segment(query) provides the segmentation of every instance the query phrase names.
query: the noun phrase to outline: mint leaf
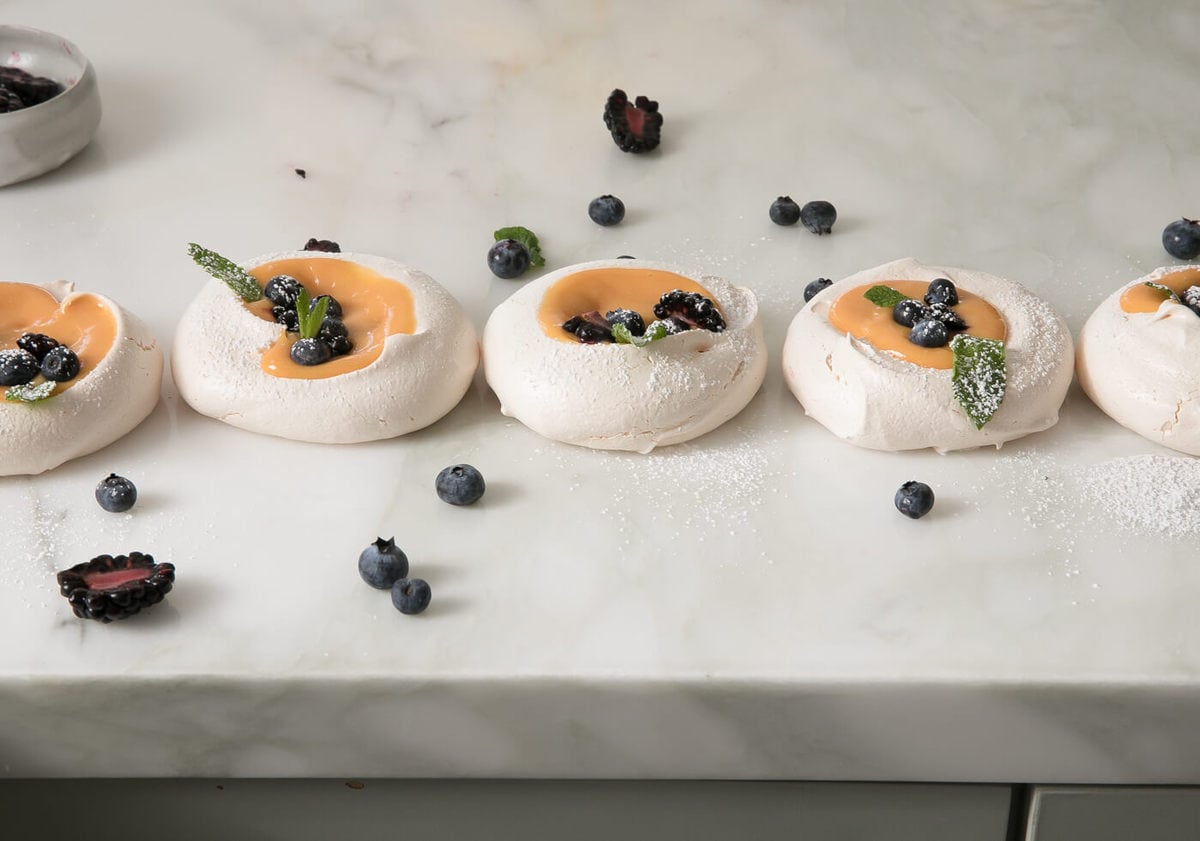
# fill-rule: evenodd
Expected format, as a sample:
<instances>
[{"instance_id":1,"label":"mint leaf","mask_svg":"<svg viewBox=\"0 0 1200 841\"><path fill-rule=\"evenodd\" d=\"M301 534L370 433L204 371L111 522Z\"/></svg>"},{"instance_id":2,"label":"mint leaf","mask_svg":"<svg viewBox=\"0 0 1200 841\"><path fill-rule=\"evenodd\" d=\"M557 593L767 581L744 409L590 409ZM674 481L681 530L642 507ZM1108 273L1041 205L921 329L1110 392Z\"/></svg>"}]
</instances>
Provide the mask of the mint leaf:
<instances>
[{"instance_id":1,"label":"mint leaf","mask_svg":"<svg viewBox=\"0 0 1200 841\"><path fill-rule=\"evenodd\" d=\"M195 243L189 243L188 252L194 262L215 278L224 282L247 303L258 301L263 297L262 290L254 279L232 261Z\"/></svg>"},{"instance_id":2,"label":"mint leaf","mask_svg":"<svg viewBox=\"0 0 1200 841\"><path fill-rule=\"evenodd\" d=\"M1002 341L960 333L949 343L953 354L953 368L952 385L953 395L977 429L981 429L992 417L999 408L1004 398L1006 385L1005 347Z\"/></svg>"},{"instance_id":3,"label":"mint leaf","mask_svg":"<svg viewBox=\"0 0 1200 841\"><path fill-rule=\"evenodd\" d=\"M902 294L896 290L885 285L875 285L868 289L863 295L873 303L880 307L893 308L900 302L904 300L908 300L908 296Z\"/></svg>"},{"instance_id":4,"label":"mint leaf","mask_svg":"<svg viewBox=\"0 0 1200 841\"><path fill-rule=\"evenodd\" d=\"M15 385L8 388L5 397L6 401L28 403L39 402L48 398L52 395L57 384L55 381L48 380L36 385L32 384Z\"/></svg>"},{"instance_id":5,"label":"mint leaf","mask_svg":"<svg viewBox=\"0 0 1200 841\"><path fill-rule=\"evenodd\" d=\"M666 336L667 332L666 327L659 320L650 324L642 336L634 336L626 325L619 323L612 326L612 333L615 343L631 344L637 347L643 347Z\"/></svg>"},{"instance_id":6,"label":"mint leaf","mask_svg":"<svg viewBox=\"0 0 1200 841\"><path fill-rule=\"evenodd\" d=\"M329 298L321 298L314 306L306 290L302 286L297 295L296 306L299 334L300 338L304 339L317 338L329 304Z\"/></svg>"},{"instance_id":7,"label":"mint leaf","mask_svg":"<svg viewBox=\"0 0 1200 841\"><path fill-rule=\"evenodd\" d=\"M499 229L494 232L494 241L500 241L506 239L513 239L524 245L529 252L532 267L541 267L545 265L545 261L541 252L537 236L527 229L521 226L512 226Z\"/></svg>"},{"instance_id":8,"label":"mint leaf","mask_svg":"<svg viewBox=\"0 0 1200 841\"><path fill-rule=\"evenodd\" d=\"M1144 286L1160 291L1163 295L1164 299L1170 299L1178 302L1179 298L1177 294L1167 286L1153 282L1145 282Z\"/></svg>"}]
</instances>

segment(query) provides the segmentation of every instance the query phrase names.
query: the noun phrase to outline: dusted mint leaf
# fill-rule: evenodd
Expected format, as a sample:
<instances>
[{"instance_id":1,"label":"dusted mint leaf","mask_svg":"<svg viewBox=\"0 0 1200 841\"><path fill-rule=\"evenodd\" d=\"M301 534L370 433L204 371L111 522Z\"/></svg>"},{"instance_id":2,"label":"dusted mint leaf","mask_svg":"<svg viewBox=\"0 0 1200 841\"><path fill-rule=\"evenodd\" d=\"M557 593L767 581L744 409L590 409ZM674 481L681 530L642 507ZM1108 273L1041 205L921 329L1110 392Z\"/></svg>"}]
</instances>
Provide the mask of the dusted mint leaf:
<instances>
[{"instance_id":1,"label":"dusted mint leaf","mask_svg":"<svg viewBox=\"0 0 1200 841\"><path fill-rule=\"evenodd\" d=\"M48 380L35 385L33 383L8 387L5 397L6 401L32 403L44 400L53 395L57 382Z\"/></svg>"},{"instance_id":2,"label":"dusted mint leaf","mask_svg":"<svg viewBox=\"0 0 1200 841\"><path fill-rule=\"evenodd\" d=\"M902 294L896 290L885 285L875 285L868 289L864 294L865 297L877 306L889 308L893 308L900 302L904 300L908 300L908 296Z\"/></svg>"},{"instance_id":3,"label":"dusted mint leaf","mask_svg":"<svg viewBox=\"0 0 1200 841\"><path fill-rule=\"evenodd\" d=\"M218 254L195 243L189 243L188 251L194 262L215 278L224 282L248 304L260 300L263 296L262 290L255 279L249 275L234 262Z\"/></svg>"},{"instance_id":4,"label":"dusted mint leaf","mask_svg":"<svg viewBox=\"0 0 1200 841\"><path fill-rule=\"evenodd\" d=\"M512 226L499 229L494 232L495 242L507 239L513 239L525 246L530 255L530 262L533 267L541 267L545 265L545 261L540 249L538 238L528 229L521 226Z\"/></svg>"},{"instance_id":5,"label":"dusted mint leaf","mask_svg":"<svg viewBox=\"0 0 1200 841\"><path fill-rule=\"evenodd\" d=\"M308 339L317 338L328 308L330 298L326 297L320 298L314 306L306 290L302 286L298 292L296 300L296 309L300 339Z\"/></svg>"},{"instance_id":6,"label":"dusted mint leaf","mask_svg":"<svg viewBox=\"0 0 1200 841\"><path fill-rule=\"evenodd\" d=\"M1179 297L1175 292L1165 285L1149 281L1144 283L1145 286L1158 291L1162 293L1164 300L1169 299L1179 302Z\"/></svg>"},{"instance_id":7,"label":"dusted mint leaf","mask_svg":"<svg viewBox=\"0 0 1200 841\"><path fill-rule=\"evenodd\" d=\"M666 336L667 332L665 325L657 321L650 324L642 336L634 336L625 324L618 323L612 326L612 335L616 343L629 344L639 347L643 347Z\"/></svg>"},{"instance_id":8,"label":"dusted mint leaf","mask_svg":"<svg viewBox=\"0 0 1200 841\"><path fill-rule=\"evenodd\" d=\"M960 333L954 337L949 346L953 354L952 388L954 396L976 428L981 430L999 408L1005 395L1006 383L1005 347L1002 341Z\"/></svg>"}]
</instances>

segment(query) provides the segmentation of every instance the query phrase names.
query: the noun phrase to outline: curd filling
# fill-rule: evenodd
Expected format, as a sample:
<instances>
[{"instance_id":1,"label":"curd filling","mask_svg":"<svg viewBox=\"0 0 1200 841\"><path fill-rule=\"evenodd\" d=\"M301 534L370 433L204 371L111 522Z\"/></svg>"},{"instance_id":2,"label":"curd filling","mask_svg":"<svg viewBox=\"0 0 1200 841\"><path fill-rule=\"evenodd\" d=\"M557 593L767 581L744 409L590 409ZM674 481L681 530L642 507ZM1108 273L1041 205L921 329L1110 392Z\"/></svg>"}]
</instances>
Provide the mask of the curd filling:
<instances>
[{"instance_id":1,"label":"curd filling","mask_svg":"<svg viewBox=\"0 0 1200 841\"><path fill-rule=\"evenodd\" d=\"M1127 313L1155 313L1164 300L1163 293L1159 290L1138 282L1124 291L1120 298L1120 308ZM1187 269L1163 275L1156 283L1167 287L1181 297L1190 286L1200 285L1200 269Z\"/></svg>"},{"instance_id":2,"label":"curd filling","mask_svg":"<svg viewBox=\"0 0 1200 841\"><path fill-rule=\"evenodd\" d=\"M833 328L868 343L878 350L887 352L901 359L923 367L950 370L953 366L953 351L947 346L932 348L918 346L909 340L910 329L893 320L893 308L877 306L864 295L875 283L853 288L840 296L829 307L828 318ZM1003 341L1006 336L1006 325L1000 313L982 298L958 288L959 303L951 308L969 325L962 332L970 335ZM887 281L887 286L912 299L921 301L929 287L928 281Z\"/></svg>"},{"instance_id":3,"label":"curd filling","mask_svg":"<svg viewBox=\"0 0 1200 841\"><path fill-rule=\"evenodd\" d=\"M284 332L262 355L261 368L268 375L285 378L323 379L367 367L381 355L386 337L397 334L413 334L417 328L412 294L407 286L363 266L348 261L325 258L290 258L265 263L248 271L262 287L275 275L288 275L300 282L311 299L328 293L339 302L343 311L342 318L353 346L351 352L317 365L300 365L290 358L290 349L299 334ZM267 321L274 322L271 300L264 298L244 305L250 312Z\"/></svg>"},{"instance_id":4,"label":"curd filling","mask_svg":"<svg viewBox=\"0 0 1200 841\"><path fill-rule=\"evenodd\" d=\"M603 315L610 311L622 308L638 312L648 325L657 318L652 311L663 294L676 289L697 293L715 302L713 294L697 283L681 275L664 270L637 268L599 268L583 270L566 276L554 283L544 294L537 312L537 319L544 333L551 338L564 342L579 343L574 336L563 329L562 325L569 319L587 312L596 311Z\"/></svg>"},{"instance_id":5,"label":"curd filling","mask_svg":"<svg viewBox=\"0 0 1200 841\"><path fill-rule=\"evenodd\" d=\"M116 341L116 319L110 309L97 297L86 293L72 294L61 303L47 290L38 286L15 282L0 282L0 348L17 348L16 341L25 333L39 333L49 336L75 352L80 361L80 371L77 376L56 386L55 393L68 389L89 374L110 351ZM0 395L6 394L8 388L0 388Z\"/></svg>"}]
</instances>

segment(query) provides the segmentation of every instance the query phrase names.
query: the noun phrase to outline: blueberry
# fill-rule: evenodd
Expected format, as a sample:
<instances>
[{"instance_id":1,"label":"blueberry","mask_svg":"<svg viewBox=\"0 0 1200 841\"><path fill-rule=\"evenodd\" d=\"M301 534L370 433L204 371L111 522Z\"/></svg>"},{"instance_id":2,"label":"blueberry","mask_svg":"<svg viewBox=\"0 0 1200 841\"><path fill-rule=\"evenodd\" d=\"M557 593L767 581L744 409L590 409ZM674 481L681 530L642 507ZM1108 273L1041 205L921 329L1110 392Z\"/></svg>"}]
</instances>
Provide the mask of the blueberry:
<instances>
[{"instance_id":1,"label":"blueberry","mask_svg":"<svg viewBox=\"0 0 1200 841\"><path fill-rule=\"evenodd\" d=\"M40 369L44 379L56 382L65 382L71 380L79 374L81 367L79 358L71 348L61 345L48 351L41 363Z\"/></svg>"},{"instance_id":2,"label":"blueberry","mask_svg":"<svg viewBox=\"0 0 1200 841\"><path fill-rule=\"evenodd\" d=\"M341 253L340 245L334 241L322 239L318 239L314 237L308 239L302 250L311 251L318 251L336 253Z\"/></svg>"},{"instance_id":3,"label":"blueberry","mask_svg":"<svg viewBox=\"0 0 1200 841\"><path fill-rule=\"evenodd\" d=\"M807 284L804 290L803 296L805 303L809 302L815 296L826 288L832 285L832 280L825 278L819 278Z\"/></svg>"},{"instance_id":4,"label":"blueberry","mask_svg":"<svg viewBox=\"0 0 1200 841\"><path fill-rule=\"evenodd\" d=\"M347 354L351 352L353 348L353 343L347 336L336 336L326 342L329 347L333 356L339 356Z\"/></svg>"},{"instance_id":5,"label":"blueberry","mask_svg":"<svg viewBox=\"0 0 1200 841\"><path fill-rule=\"evenodd\" d=\"M493 274L502 279L513 279L524 273L530 265L530 253L524 245L513 239L504 239L496 242L489 250L487 254L487 264Z\"/></svg>"},{"instance_id":6,"label":"blueberry","mask_svg":"<svg viewBox=\"0 0 1200 841\"><path fill-rule=\"evenodd\" d=\"M931 488L927 484L917 481L907 481L897 491L894 498L894 503L898 511L908 517L915 519L921 518L932 509L934 502L934 494Z\"/></svg>"},{"instance_id":7,"label":"blueberry","mask_svg":"<svg viewBox=\"0 0 1200 841\"><path fill-rule=\"evenodd\" d=\"M924 317L934 319L941 322L951 331L961 331L967 329L968 325L959 314L946 304L938 303L934 303L929 305L926 309Z\"/></svg>"},{"instance_id":8,"label":"blueberry","mask_svg":"<svg viewBox=\"0 0 1200 841\"><path fill-rule=\"evenodd\" d=\"M448 503L455 505L469 505L475 503L485 492L485 482L480 472L473 466L466 464L458 464L443 469L436 478L435 487L438 497Z\"/></svg>"},{"instance_id":9,"label":"blueberry","mask_svg":"<svg viewBox=\"0 0 1200 841\"><path fill-rule=\"evenodd\" d=\"M1186 289L1181 297L1182 302L1197 315L1200 315L1200 286L1193 285Z\"/></svg>"},{"instance_id":10,"label":"blueberry","mask_svg":"<svg viewBox=\"0 0 1200 841\"><path fill-rule=\"evenodd\" d=\"M1183 218L1170 223L1163 229L1162 240L1163 246L1170 255L1178 259L1190 260L1200 256L1200 221Z\"/></svg>"},{"instance_id":11,"label":"blueberry","mask_svg":"<svg viewBox=\"0 0 1200 841\"><path fill-rule=\"evenodd\" d=\"M289 353L292 360L298 364L308 366L321 364L329 360L333 354L329 345L317 338L298 339L292 346Z\"/></svg>"},{"instance_id":12,"label":"blueberry","mask_svg":"<svg viewBox=\"0 0 1200 841\"><path fill-rule=\"evenodd\" d=\"M926 304L944 304L948 306L953 306L959 304L959 298L955 284L947 278L937 278L930 282L924 300Z\"/></svg>"},{"instance_id":13,"label":"blueberry","mask_svg":"<svg viewBox=\"0 0 1200 841\"><path fill-rule=\"evenodd\" d=\"M348 336L348 331L344 323L336 317L327 316L321 323L319 330L318 337L329 344L334 338Z\"/></svg>"},{"instance_id":14,"label":"blueberry","mask_svg":"<svg viewBox=\"0 0 1200 841\"><path fill-rule=\"evenodd\" d=\"M24 385L32 381L41 370L35 356L27 351L20 349L6 349L0 351L0 386L9 386Z\"/></svg>"},{"instance_id":15,"label":"blueberry","mask_svg":"<svg viewBox=\"0 0 1200 841\"><path fill-rule=\"evenodd\" d=\"M585 322L577 327L574 334L582 343L591 344L613 341L611 332L597 325Z\"/></svg>"},{"instance_id":16,"label":"blueberry","mask_svg":"<svg viewBox=\"0 0 1200 841\"><path fill-rule=\"evenodd\" d=\"M391 597L394 607L402 613L409 615L419 614L427 608L431 599L431 591L427 582L419 578L402 578L393 584L391 590Z\"/></svg>"},{"instance_id":17,"label":"blueberry","mask_svg":"<svg viewBox=\"0 0 1200 841\"><path fill-rule=\"evenodd\" d=\"M281 305L274 305L272 308L272 315L276 322L283 324L288 332L298 332L299 328L299 321L297 311L293 308L290 309Z\"/></svg>"},{"instance_id":18,"label":"blueberry","mask_svg":"<svg viewBox=\"0 0 1200 841\"><path fill-rule=\"evenodd\" d=\"M95 490L95 496L98 503L104 510L114 513L121 513L129 510L135 504L137 497L137 490L134 484L128 479L113 473L100 482Z\"/></svg>"},{"instance_id":19,"label":"blueberry","mask_svg":"<svg viewBox=\"0 0 1200 841\"><path fill-rule=\"evenodd\" d=\"M588 214L592 221L601 226L612 226L618 224L625 218L625 206L621 199L611 195L603 195L594 199L589 203Z\"/></svg>"},{"instance_id":20,"label":"blueberry","mask_svg":"<svg viewBox=\"0 0 1200 841\"><path fill-rule=\"evenodd\" d=\"M329 295L324 294L312 299L310 303L310 311L316 307L320 301L327 300L328 302L325 314L326 318L341 319L343 312L341 305L336 299Z\"/></svg>"},{"instance_id":21,"label":"blueberry","mask_svg":"<svg viewBox=\"0 0 1200 841\"><path fill-rule=\"evenodd\" d=\"M778 225L785 226L795 225L801 219L801 210L798 204L788 196L779 196L771 205L769 209L769 216L772 222Z\"/></svg>"},{"instance_id":22,"label":"blueberry","mask_svg":"<svg viewBox=\"0 0 1200 841\"><path fill-rule=\"evenodd\" d=\"M944 323L934 318L924 318L914 324L909 334L909 339L912 343L922 347L931 348L943 347L947 344L949 337L949 330Z\"/></svg>"},{"instance_id":23,"label":"blueberry","mask_svg":"<svg viewBox=\"0 0 1200 841\"><path fill-rule=\"evenodd\" d=\"M296 305L296 300L302 285L294 278L287 275L278 275L271 278L264 287L263 293L273 304L287 308L294 309Z\"/></svg>"},{"instance_id":24,"label":"blueberry","mask_svg":"<svg viewBox=\"0 0 1200 841\"><path fill-rule=\"evenodd\" d=\"M406 577L408 573L409 565L406 554L394 544L394 538L384 539L380 537L360 553L358 561L358 569L361 577L370 586L379 589L390 589L397 581Z\"/></svg>"},{"instance_id":25,"label":"blueberry","mask_svg":"<svg viewBox=\"0 0 1200 841\"><path fill-rule=\"evenodd\" d=\"M808 230L819 235L831 233L831 229L837 217L836 209L832 204L826 201L810 201L801 208L799 215L800 220Z\"/></svg>"},{"instance_id":26,"label":"blueberry","mask_svg":"<svg viewBox=\"0 0 1200 841\"><path fill-rule=\"evenodd\" d=\"M914 299L905 299L896 304L893 310L893 320L900 325L911 328L919 321L926 317L926 307Z\"/></svg>"},{"instance_id":27,"label":"blueberry","mask_svg":"<svg viewBox=\"0 0 1200 841\"><path fill-rule=\"evenodd\" d=\"M619 308L606 313L605 319L610 328L618 324L623 324L635 337L644 335L646 327L644 320L640 313L629 309Z\"/></svg>"}]
</instances>

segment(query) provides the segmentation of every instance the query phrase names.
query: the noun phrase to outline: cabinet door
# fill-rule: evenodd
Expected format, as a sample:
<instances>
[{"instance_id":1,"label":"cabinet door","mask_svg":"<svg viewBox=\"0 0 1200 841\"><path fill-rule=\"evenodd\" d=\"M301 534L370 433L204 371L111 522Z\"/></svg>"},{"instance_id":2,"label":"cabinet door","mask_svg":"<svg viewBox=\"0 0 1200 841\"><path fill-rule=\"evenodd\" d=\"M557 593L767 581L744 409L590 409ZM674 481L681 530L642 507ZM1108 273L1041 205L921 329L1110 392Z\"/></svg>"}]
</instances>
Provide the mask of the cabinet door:
<instances>
[{"instance_id":1,"label":"cabinet door","mask_svg":"<svg viewBox=\"0 0 1200 841\"><path fill-rule=\"evenodd\" d=\"M1200 840L1200 788L1182 787L1074 787L1040 786L1034 789L1030 803L1026 841L1188 841Z\"/></svg>"},{"instance_id":2,"label":"cabinet door","mask_svg":"<svg viewBox=\"0 0 1200 841\"><path fill-rule=\"evenodd\" d=\"M792 841L1005 841L1010 792L1002 786L775 782L398 780L353 782L332 780L30 780L0 782L0 810L6 830L24 831L12 837L44 839L106 837L99 829L119 827L121 841L243 838L300 840L329 838L520 841L545 838L584 841L783 839Z\"/></svg>"}]
</instances>

